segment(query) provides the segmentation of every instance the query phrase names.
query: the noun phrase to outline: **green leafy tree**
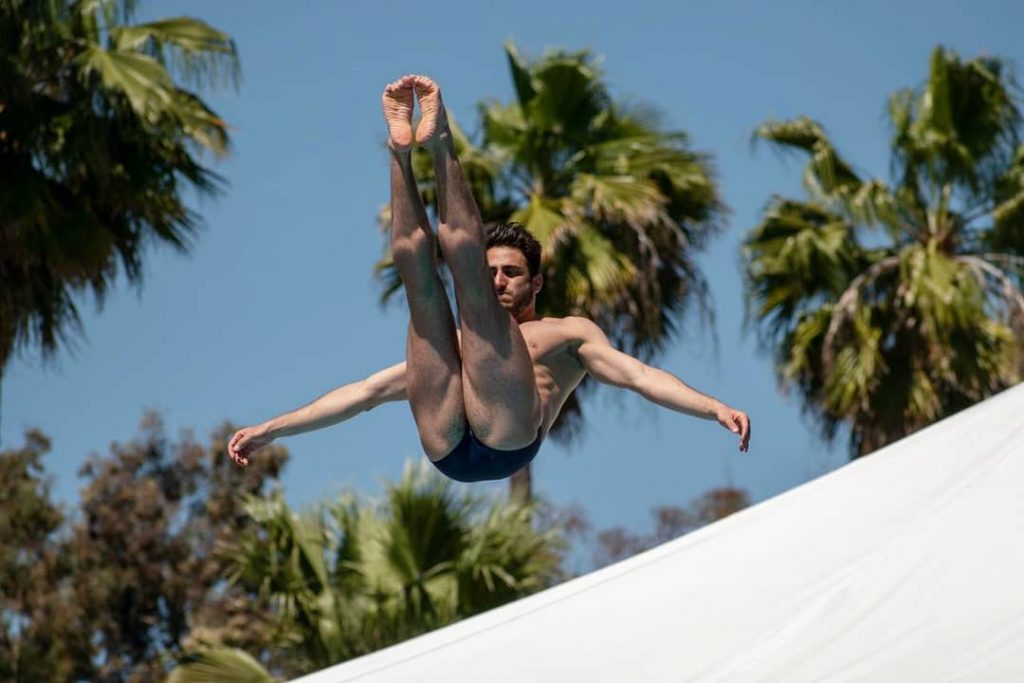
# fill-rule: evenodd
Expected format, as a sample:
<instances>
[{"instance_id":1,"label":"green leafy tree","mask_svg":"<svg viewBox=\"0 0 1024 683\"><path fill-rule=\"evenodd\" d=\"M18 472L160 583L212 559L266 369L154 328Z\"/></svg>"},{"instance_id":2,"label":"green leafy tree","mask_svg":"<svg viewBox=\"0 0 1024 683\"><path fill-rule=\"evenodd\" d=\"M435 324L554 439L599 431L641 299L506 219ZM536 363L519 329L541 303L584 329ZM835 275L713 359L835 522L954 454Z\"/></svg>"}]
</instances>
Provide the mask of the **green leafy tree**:
<instances>
[{"instance_id":1,"label":"green leafy tree","mask_svg":"<svg viewBox=\"0 0 1024 683\"><path fill-rule=\"evenodd\" d=\"M79 574L90 578L76 586L76 601L90 614L96 640L103 653L101 676L116 678L130 674L133 680L163 680L168 659L180 653L191 628L203 624L208 630L236 610L238 601L248 601L250 596L237 590L220 592L227 563L216 551L251 524L238 495L261 492L266 478L277 478L289 455L282 447L272 447L257 455L256 468L237 469L225 452L229 428L221 429L207 449L187 437L176 445L168 441L159 418L152 413L144 421L142 439L123 445L114 444L111 457L90 459L81 471L90 481L81 494L82 518L75 528L70 547ZM242 608L243 617L252 615Z\"/></svg>"},{"instance_id":2,"label":"green leafy tree","mask_svg":"<svg viewBox=\"0 0 1024 683\"><path fill-rule=\"evenodd\" d=\"M128 0L10 0L0 3L0 373L19 348L38 347L49 358L81 328L76 298L90 291L100 305L121 271L130 283L141 287L144 271L143 255L147 244L165 244L187 252L199 225L199 217L184 204L187 190L207 196L217 190L221 180L202 161L204 150L223 156L228 150L228 126L196 95L196 89L234 81L239 71L236 50L230 37L195 18L173 18L138 24L130 23L135 2Z\"/></svg>"},{"instance_id":3,"label":"green leafy tree","mask_svg":"<svg viewBox=\"0 0 1024 683\"><path fill-rule=\"evenodd\" d=\"M1019 92L1006 61L990 56L965 61L940 46L933 51L925 84L896 92L889 100L892 182L866 177L840 155L820 124L808 118L765 122L755 132L755 138L809 157L803 176L808 196L802 200L774 196L744 244L750 318L755 322L762 345L773 353L782 386L796 388L805 408L831 440L841 425L848 425L851 457L868 453L1020 381L1024 326L1024 153Z\"/></svg>"},{"instance_id":4,"label":"green leafy tree","mask_svg":"<svg viewBox=\"0 0 1024 683\"><path fill-rule=\"evenodd\" d=\"M250 499L246 508L260 527L243 535L230 555L235 559L231 579L270 604L277 621L275 647L249 655L210 642L185 658L171 679L176 683L199 681L214 666L224 677L238 675L258 657L263 661L265 674L296 675L362 655L539 590L558 579L562 545L556 531L538 532L532 527L528 507L487 500L456 488L427 466L408 466L401 480L388 486L382 501L368 504L351 495L300 514L289 509L280 495Z\"/></svg>"},{"instance_id":5,"label":"green leafy tree","mask_svg":"<svg viewBox=\"0 0 1024 683\"><path fill-rule=\"evenodd\" d=\"M648 360L664 349L677 333L679 320L693 306L710 323L713 318L706 280L693 258L721 226L724 211L707 156L692 150L686 133L664 130L652 107L616 102L590 52L551 51L539 60L527 62L510 42L505 50L516 97L510 104L487 100L479 104L481 138L478 146L457 126L452 126L456 149L486 225L519 220L542 243L545 284L537 305L541 316L585 315L603 327L615 344ZM436 191L428 155L420 151L414 159L423 197L436 216ZM563 440L571 439L581 423L579 405L571 396L551 434ZM387 258L378 267L386 299L401 289L400 279ZM513 494L527 500L531 492L529 468L513 477ZM382 224L390 224L385 210Z\"/></svg>"},{"instance_id":6,"label":"green leafy tree","mask_svg":"<svg viewBox=\"0 0 1024 683\"><path fill-rule=\"evenodd\" d=\"M0 679L15 680L163 681L176 658L200 639L213 639L255 649L267 646L271 630L258 595L225 583L228 560L218 552L254 524L244 510L239 495L262 493L266 482L277 477L289 454L280 446L260 450L251 466L241 471L228 458L225 445L234 428L225 424L205 447L186 435L177 443L167 438L157 415L149 414L144 421L141 438L113 446L108 457L93 456L81 470L85 479L78 514L67 517L50 501L41 461L50 444L43 435L30 431L25 448L0 454Z\"/></svg>"},{"instance_id":7,"label":"green leafy tree","mask_svg":"<svg viewBox=\"0 0 1024 683\"><path fill-rule=\"evenodd\" d=\"M50 441L38 431L29 431L24 447L0 453L0 681L53 681L78 680L89 676L91 651L87 635L83 633L81 610L68 599L67 582L73 571L73 564L61 550L61 532L66 521L64 513L51 501L49 483L44 474L42 458L50 449Z\"/></svg>"}]
</instances>

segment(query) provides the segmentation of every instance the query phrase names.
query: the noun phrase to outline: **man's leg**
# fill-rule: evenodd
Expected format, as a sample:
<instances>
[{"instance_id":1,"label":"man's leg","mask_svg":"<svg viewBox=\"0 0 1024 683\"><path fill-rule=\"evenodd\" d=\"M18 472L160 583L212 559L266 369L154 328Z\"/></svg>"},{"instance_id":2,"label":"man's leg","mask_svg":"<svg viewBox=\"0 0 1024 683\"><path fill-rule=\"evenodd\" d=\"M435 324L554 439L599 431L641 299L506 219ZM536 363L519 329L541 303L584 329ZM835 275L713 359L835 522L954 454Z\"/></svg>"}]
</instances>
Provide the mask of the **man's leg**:
<instances>
[{"instance_id":1,"label":"man's leg","mask_svg":"<svg viewBox=\"0 0 1024 683\"><path fill-rule=\"evenodd\" d=\"M436 172L439 213L438 234L445 260L453 276L461 323L462 386L466 416L470 426L481 441L494 448L512 450L527 446L535 440L542 417L532 360L517 323L497 300L486 260L484 231L478 209L463 176L454 148L439 89L430 78L416 76L415 85L422 116L416 131L416 141L430 151Z\"/></svg>"},{"instance_id":2,"label":"man's leg","mask_svg":"<svg viewBox=\"0 0 1024 683\"><path fill-rule=\"evenodd\" d=\"M467 421L463 405L462 374L455 325L443 283L438 275L434 241L427 216L416 188L411 162L412 134L411 121L414 94L412 77L407 76L387 86L382 99L385 118L388 125L391 162L392 253L396 267L403 282L410 312L406 357L406 377L408 397L426 455L435 460L447 455L461 440Z\"/></svg>"}]
</instances>

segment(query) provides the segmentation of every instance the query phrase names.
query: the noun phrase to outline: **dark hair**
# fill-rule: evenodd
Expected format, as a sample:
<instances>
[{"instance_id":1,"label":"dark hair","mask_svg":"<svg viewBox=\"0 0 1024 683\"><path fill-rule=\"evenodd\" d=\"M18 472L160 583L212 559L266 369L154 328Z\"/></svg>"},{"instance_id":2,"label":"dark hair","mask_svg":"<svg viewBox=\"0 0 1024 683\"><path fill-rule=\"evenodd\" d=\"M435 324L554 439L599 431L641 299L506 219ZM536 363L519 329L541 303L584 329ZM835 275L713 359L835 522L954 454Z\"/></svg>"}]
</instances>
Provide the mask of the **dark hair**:
<instances>
[{"instance_id":1,"label":"dark hair","mask_svg":"<svg viewBox=\"0 0 1024 683\"><path fill-rule=\"evenodd\" d=\"M505 246L517 249L525 256L531 278L537 275L540 271L541 251L541 245L525 228L521 223L512 221L495 225L488 228L486 232L486 249L497 246Z\"/></svg>"}]
</instances>

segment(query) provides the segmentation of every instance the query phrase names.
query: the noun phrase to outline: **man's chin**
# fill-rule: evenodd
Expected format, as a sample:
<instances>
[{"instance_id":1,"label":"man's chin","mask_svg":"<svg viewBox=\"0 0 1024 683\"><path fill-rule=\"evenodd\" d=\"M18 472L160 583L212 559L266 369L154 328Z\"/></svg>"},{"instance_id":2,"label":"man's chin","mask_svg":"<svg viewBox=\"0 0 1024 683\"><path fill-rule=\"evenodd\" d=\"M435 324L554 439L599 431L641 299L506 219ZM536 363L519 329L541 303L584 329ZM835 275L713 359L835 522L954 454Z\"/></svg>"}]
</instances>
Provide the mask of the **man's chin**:
<instances>
[{"instance_id":1,"label":"man's chin","mask_svg":"<svg viewBox=\"0 0 1024 683\"><path fill-rule=\"evenodd\" d=\"M502 308L510 313L513 317L517 318L529 308L531 302L528 300L524 301L518 300L511 296L498 295L499 304Z\"/></svg>"},{"instance_id":2,"label":"man's chin","mask_svg":"<svg viewBox=\"0 0 1024 683\"><path fill-rule=\"evenodd\" d=\"M509 312L514 317L522 311L523 306L517 306L515 302L511 299L505 300L499 299L499 302L502 308Z\"/></svg>"}]
</instances>

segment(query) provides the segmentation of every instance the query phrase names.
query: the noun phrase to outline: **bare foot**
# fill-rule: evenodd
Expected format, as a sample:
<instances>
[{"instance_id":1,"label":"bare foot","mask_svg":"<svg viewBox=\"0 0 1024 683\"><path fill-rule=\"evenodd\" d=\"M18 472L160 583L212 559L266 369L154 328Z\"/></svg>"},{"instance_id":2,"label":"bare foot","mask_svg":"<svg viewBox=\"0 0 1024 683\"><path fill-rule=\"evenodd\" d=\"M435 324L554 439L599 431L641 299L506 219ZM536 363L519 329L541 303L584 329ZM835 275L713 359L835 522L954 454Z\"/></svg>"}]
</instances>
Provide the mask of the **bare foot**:
<instances>
[{"instance_id":1,"label":"bare foot","mask_svg":"<svg viewBox=\"0 0 1024 683\"><path fill-rule=\"evenodd\" d=\"M438 140L438 136L449 131L446 112L442 100L439 86L431 79L425 76L419 75L413 77L415 91L419 102L421 117L416 129L415 138L417 144L430 146Z\"/></svg>"},{"instance_id":2,"label":"bare foot","mask_svg":"<svg viewBox=\"0 0 1024 683\"><path fill-rule=\"evenodd\" d=\"M412 117L414 92L413 88L415 76L405 76L385 86L382 96L382 106L389 133L388 143L390 148L398 152L410 150L413 142Z\"/></svg>"}]
</instances>

